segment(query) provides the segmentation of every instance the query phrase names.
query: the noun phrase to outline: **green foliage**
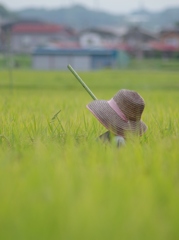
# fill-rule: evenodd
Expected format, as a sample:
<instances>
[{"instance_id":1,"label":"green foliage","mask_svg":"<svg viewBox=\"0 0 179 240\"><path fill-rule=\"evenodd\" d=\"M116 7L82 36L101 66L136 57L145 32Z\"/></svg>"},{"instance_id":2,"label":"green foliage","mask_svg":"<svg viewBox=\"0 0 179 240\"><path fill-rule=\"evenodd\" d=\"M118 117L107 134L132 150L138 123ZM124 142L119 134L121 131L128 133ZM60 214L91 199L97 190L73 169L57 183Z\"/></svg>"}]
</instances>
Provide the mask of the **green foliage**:
<instances>
[{"instance_id":1,"label":"green foliage","mask_svg":"<svg viewBox=\"0 0 179 240\"><path fill-rule=\"evenodd\" d=\"M160 52L156 53L155 58L147 59L132 59L129 65L129 68L132 69L136 69L141 70L141 69L162 70L166 71L167 70L172 71L170 70L177 71L179 70L179 54L177 51L174 55L173 58L162 58L162 53L159 53ZM157 55L158 54L158 57Z\"/></svg>"},{"instance_id":2,"label":"green foliage","mask_svg":"<svg viewBox=\"0 0 179 240\"><path fill-rule=\"evenodd\" d=\"M142 26L148 28L151 30L155 30L159 28L165 28L165 26L175 25L175 23L179 21L179 8L175 7L176 8L168 8L161 11L156 11L156 12L141 10L132 12L126 16L126 14L112 14L107 12L88 9L83 6L79 5L74 5L74 6L63 8L54 9L36 8L28 8L20 11L16 11L16 14L21 18L33 18L49 22L52 22L60 24L65 24L78 29L85 28L91 26L96 26L105 25L114 27L115 26L117 27L127 25L125 24L130 24L130 17L134 17L137 15L143 15L147 17L147 21L139 24ZM119 11L120 13L120 8Z\"/></svg>"},{"instance_id":3,"label":"green foliage","mask_svg":"<svg viewBox=\"0 0 179 240\"><path fill-rule=\"evenodd\" d=\"M4 69L9 67L9 62L12 62L12 67L15 68L31 68L31 56L28 54L10 54L12 55L6 54L1 54L0 57L0 69Z\"/></svg>"},{"instance_id":4,"label":"green foliage","mask_svg":"<svg viewBox=\"0 0 179 240\"><path fill-rule=\"evenodd\" d=\"M8 10L4 5L0 4L0 16L3 18L16 19L17 17L16 13L14 13Z\"/></svg>"},{"instance_id":5,"label":"green foliage","mask_svg":"<svg viewBox=\"0 0 179 240\"><path fill-rule=\"evenodd\" d=\"M1 3L0 6L0 14L3 18L4 17L8 16L8 11Z\"/></svg>"},{"instance_id":6,"label":"green foliage","mask_svg":"<svg viewBox=\"0 0 179 240\"><path fill-rule=\"evenodd\" d=\"M84 106L92 100L70 72L39 72L23 70L13 72L14 83L13 89L9 89L8 74L5 70L0 72L0 194L0 239L12 240L52 239L82 239L89 240L93 239L160 240L176 240L179 236L178 222L179 210L179 151L178 147L179 137L179 92L178 72L146 71L102 71L83 73L78 73L99 99L110 99L120 88L129 88L137 91L145 98L146 106L143 115L143 120L148 126L148 131L140 139L134 138L129 139L124 147L117 149L115 145L104 145L95 138L106 130Z\"/></svg>"},{"instance_id":7,"label":"green foliage","mask_svg":"<svg viewBox=\"0 0 179 240\"><path fill-rule=\"evenodd\" d=\"M154 12L146 10L142 10L134 11L127 15L125 14L113 14L99 10L93 10L77 4L69 7L64 7L56 9L36 8L27 8L22 10L14 11L13 12L8 9L1 4L0 5L0 16L3 18L7 18L12 20L19 19L37 19L42 21L55 23L60 24L64 24L72 27L78 29L82 29L91 26L96 26L105 25L114 27L115 25L116 27L133 24L129 22L130 17L134 17L137 15L142 15L146 16L148 20L146 22L140 23L141 26L156 31L156 29L165 28L165 26L176 26L179 21L179 8L175 7L176 8L167 8L162 11Z\"/></svg>"}]
</instances>

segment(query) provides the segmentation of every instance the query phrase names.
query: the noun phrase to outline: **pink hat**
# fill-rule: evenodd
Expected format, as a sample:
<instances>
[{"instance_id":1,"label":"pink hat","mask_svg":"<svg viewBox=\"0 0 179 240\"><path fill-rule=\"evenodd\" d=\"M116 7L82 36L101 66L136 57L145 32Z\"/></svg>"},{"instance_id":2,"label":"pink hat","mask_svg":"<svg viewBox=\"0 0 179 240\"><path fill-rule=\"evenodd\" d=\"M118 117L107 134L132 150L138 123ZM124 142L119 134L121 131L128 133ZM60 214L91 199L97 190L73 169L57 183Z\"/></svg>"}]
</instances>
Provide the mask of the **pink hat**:
<instances>
[{"instance_id":1,"label":"pink hat","mask_svg":"<svg viewBox=\"0 0 179 240\"><path fill-rule=\"evenodd\" d=\"M141 121L141 116L145 106L145 103L143 99L137 92L129 90L123 89L119 91L118 91L116 95L110 100L109 101L103 100L95 100L88 104L87 107L92 113L106 128L112 132L117 135L125 136L126 133L129 132L135 133L139 135L142 135L147 129L147 127L144 122Z\"/></svg>"}]
</instances>

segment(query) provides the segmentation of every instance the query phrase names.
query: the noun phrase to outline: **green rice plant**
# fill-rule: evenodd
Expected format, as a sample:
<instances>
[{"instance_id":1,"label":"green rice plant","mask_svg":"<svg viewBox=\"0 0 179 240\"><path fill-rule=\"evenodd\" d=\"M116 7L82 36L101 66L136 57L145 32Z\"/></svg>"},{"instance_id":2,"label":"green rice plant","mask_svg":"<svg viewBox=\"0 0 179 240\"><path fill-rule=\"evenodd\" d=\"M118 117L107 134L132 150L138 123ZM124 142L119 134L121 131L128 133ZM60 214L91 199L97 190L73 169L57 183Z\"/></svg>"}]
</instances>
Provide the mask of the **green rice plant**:
<instances>
[{"instance_id":1,"label":"green rice plant","mask_svg":"<svg viewBox=\"0 0 179 240\"><path fill-rule=\"evenodd\" d=\"M179 210L179 150L178 146L179 138L179 93L179 86L178 73L167 71L111 71L81 72L80 75L85 82L99 99L110 99L119 89L126 88L137 91L145 98L146 106L141 119L148 125L148 131L141 137L131 137L126 141L126 145L119 149L114 144L105 144L95 139L106 130L85 107L92 99L76 81L70 72L40 72L20 70L14 72L14 87L12 92L8 86L8 74L4 71L0 71L0 205L0 239L28 240L35 239L83 239L87 240L98 239L106 240L110 239L157 240L176 240L179 236L178 222Z\"/></svg>"}]
</instances>

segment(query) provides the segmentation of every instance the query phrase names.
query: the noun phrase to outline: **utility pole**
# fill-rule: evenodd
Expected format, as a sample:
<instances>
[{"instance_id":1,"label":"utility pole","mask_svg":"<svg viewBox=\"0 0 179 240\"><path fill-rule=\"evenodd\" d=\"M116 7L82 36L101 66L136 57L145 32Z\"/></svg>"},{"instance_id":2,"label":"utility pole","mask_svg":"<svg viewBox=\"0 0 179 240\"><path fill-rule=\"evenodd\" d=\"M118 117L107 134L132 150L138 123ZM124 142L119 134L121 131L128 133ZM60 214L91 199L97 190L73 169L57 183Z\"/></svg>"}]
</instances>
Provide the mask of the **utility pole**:
<instances>
[{"instance_id":1,"label":"utility pole","mask_svg":"<svg viewBox=\"0 0 179 240\"><path fill-rule=\"evenodd\" d=\"M11 38L11 29L7 29L6 35L7 43L6 47L7 59L7 64L9 79L9 86L12 91L13 87L13 58L12 53Z\"/></svg>"}]
</instances>

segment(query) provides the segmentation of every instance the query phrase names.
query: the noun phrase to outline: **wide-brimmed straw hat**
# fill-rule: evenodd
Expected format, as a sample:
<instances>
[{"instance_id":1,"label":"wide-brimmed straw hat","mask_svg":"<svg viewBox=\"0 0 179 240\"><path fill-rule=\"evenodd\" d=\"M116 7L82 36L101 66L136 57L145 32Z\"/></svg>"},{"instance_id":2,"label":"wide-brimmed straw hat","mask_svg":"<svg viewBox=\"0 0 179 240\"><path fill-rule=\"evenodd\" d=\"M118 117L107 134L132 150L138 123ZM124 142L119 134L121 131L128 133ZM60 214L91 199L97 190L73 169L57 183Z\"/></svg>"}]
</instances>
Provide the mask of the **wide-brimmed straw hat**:
<instances>
[{"instance_id":1,"label":"wide-brimmed straw hat","mask_svg":"<svg viewBox=\"0 0 179 240\"><path fill-rule=\"evenodd\" d=\"M130 132L134 133L138 135L142 135L147 129L147 127L145 123L141 120L142 113L144 109L145 105L144 99L137 93L137 92L129 90L123 89L119 91L118 91L114 97L110 100L109 101L105 100L95 100L88 104L87 107L92 113L106 128L112 132L117 135L125 136L129 131L130 134Z\"/></svg>"}]
</instances>

